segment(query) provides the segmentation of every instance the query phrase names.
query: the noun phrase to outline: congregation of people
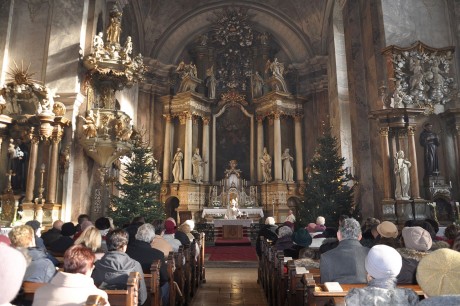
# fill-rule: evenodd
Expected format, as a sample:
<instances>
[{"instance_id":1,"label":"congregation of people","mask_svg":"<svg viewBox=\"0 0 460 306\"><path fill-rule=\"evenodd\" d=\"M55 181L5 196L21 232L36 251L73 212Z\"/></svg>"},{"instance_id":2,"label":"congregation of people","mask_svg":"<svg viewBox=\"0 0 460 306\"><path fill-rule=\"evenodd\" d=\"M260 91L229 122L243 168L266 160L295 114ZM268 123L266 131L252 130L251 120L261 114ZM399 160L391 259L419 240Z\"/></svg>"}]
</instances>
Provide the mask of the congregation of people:
<instances>
[{"instance_id":1,"label":"congregation of people","mask_svg":"<svg viewBox=\"0 0 460 306\"><path fill-rule=\"evenodd\" d=\"M140 276L138 295L139 306L147 301L147 290L143 273L151 273L152 263L157 260L161 262L159 277L162 305L168 305L170 281L165 260L170 252L177 252L181 246L191 246L194 239L198 239L199 235L194 229L194 223L191 219L178 226L173 218L147 223L142 216L134 218L131 223L123 228L116 228L110 218L102 217L92 222L88 215L79 215L77 225L71 222L54 221L52 228L41 234L41 224L35 220L14 227L9 231L8 236L0 234L0 305L30 305L30 301L25 301L20 290L23 282L47 283L36 290L32 305L42 306L47 305L84 305L89 295L97 295L109 301L105 290L126 289L128 278L131 272L138 272ZM200 251L197 243L195 253L196 258Z\"/></svg>"},{"instance_id":2,"label":"congregation of people","mask_svg":"<svg viewBox=\"0 0 460 306\"><path fill-rule=\"evenodd\" d=\"M290 211L284 223L276 225L273 217L267 217L258 234L256 250L260 260L265 247L260 244L267 244L284 254L285 261L292 260L296 267L304 267L307 271L312 269L319 270L321 284L336 282L340 284L367 284L349 290L345 298L346 305L460 305L460 227L455 224L448 225L443 233L440 232L438 223L432 219L407 221L400 231L395 223L388 221L381 222L374 218L368 218L361 224L356 220L347 216L341 216L337 225L327 225L324 217L318 216L315 222L304 227L296 226L294 212ZM420 297L411 289L404 285L419 285L425 296ZM283 270L287 271L287 264Z\"/></svg>"}]
</instances>

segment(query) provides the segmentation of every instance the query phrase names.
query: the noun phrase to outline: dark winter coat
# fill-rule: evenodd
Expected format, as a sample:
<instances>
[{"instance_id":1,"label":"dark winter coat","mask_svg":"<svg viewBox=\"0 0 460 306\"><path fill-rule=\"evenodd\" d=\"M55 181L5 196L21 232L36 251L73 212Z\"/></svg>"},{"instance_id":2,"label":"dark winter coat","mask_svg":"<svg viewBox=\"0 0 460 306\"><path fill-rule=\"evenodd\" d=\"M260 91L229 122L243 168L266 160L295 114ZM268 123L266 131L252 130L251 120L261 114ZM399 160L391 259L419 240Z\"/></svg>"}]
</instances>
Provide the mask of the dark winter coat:
<instances>
[{"instance_id":1,"label":"dark winter coat","mask_svg":"<svg viewBox=\"0 0 460 306\"><path fill-rule=\"evenodd\" d=\"M147 291L142 268L139 262L129 257L126 253L118 251L110 251L104 255L101 259L95 262L95 268L92 274L95 284L102 289L125 289L130 272L139 272L140 276L141 276L139 290L139 301L141 305L147 300Z\"/></svg>"},{"instance_id":2,"label":"dark winter coat","mask_svg":"<svg viewBox=\"0 0 460 306\"><path fill-rule=\"evenodd\" d=\"M418 306L456 306L460 305L460 295L445 295L443 296L439 296L427 298L421 301L416 305Z\"/></svg>"},{"instance_id":3,"label":"dark winter coat","mask_svg":"<svg viewBox=\"0 0 460 306\"><path fill-rule=\"evenodd\" d=\"M126 253L133 259L139 262L142 268L143 272L148 274L151 273L151 265L154 260L161 260L160 273L160 284L162 285L169 280L166 264L164 258L164 254L162 251L152 248L150 244L146 242L138 240L134 240L128 247Z\"/></svg>"},{"instance_id":4,"label":"dark winter coat","mask_svg":"<svg viewBox=\"0 0 460 306\"><path fill-rule=\"evenodd\" d=\"M275 225L263 225L259 230L256 242L256 252L259 257L261 257L261 252L260 237L264 236L264 239L267 239L275 243L278 238L277 234L276 233L276 229L279 228Z\"/></svg>"},{"instance_id":5,"label":"dark winter coat","mask_svg":"<svg viewBox=\"0 0 460 306\"><path fill-rule=\"evenodd\" d=\"M41 239L42 238L44 243L47 248L50 248L51 244L58 240L62 235L61 236L61 231L55 228L51 228L51 229L41 235Z\"/></svg>"},{"instance_id":6,"label":"dark winter coat","mask_svg":"<svg viewBox=\"0 0 460 306\"><path fill-rule=\"evenodd\" d=\"M423 257L430 252L424 252L406 248L398 248L397 250L402 257L402 267L397 279L398 284L417 284L416 277L416 271L418 264Z\"/></svg>"}]
</instances>

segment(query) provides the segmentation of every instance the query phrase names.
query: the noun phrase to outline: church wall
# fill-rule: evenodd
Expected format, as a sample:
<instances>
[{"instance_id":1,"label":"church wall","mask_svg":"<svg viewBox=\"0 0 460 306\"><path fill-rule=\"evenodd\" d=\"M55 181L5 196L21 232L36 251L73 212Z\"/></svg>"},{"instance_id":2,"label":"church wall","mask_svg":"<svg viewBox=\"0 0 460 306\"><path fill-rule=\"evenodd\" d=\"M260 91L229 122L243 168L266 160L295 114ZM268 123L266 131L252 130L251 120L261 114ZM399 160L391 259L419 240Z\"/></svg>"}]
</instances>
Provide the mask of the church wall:
<instances>
[{"instance_id":1,"label":"church wall","mask_svg":"<svg viewBox=\"0 0 460 306\"><path fill-rule=\"evenodd\" d=\"M12 7L12 0L5 0L0 2L0 62L3 64L0 68L0 83L3 84L6 76L6 72L9 68L4 64L7 64L7 60L4 61L5 56L7 58L9 54L8 51L8 42L9 44L8 36L11 30L10 20L10 16L13 12Z\"/></svg>"},{"instance_id":2,"label":"church wall","mask_svg":"<svg viewBox=\"0 0 460 306\"><path fill-rule=\"evenodd\" d=\"M407 47L419 40L428 45L434 47L446 47L452 45L451 29L449 23L450 22L447 13L449 0L428 0L424 1L414 0L401 0L397 1L391 0L382 0L382 10L385 29L384 30L386 45L395 45Z\"/></svg>"}]
</instances>

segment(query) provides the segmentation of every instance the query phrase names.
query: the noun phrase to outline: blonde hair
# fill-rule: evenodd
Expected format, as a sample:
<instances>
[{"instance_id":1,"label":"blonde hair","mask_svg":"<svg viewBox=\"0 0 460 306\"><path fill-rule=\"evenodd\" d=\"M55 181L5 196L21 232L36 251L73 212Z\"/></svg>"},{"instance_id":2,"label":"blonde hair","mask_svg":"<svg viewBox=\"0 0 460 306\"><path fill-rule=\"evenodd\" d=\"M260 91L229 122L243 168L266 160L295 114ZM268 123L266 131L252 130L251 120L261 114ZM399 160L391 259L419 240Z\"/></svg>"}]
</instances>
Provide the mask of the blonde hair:
<instances>
[{"instance_id":1,"label":"blonde hair","mask_svg":"<svg viewBox=\"0 0 460 306\"><path fill-rule=\"evenodd\" d=\"M185 223L184 223L180 225L178 229L180 231L186 233L186 234L191 233L191 226L189 224Z\"/></svg>"},{"instance_id":2,"label":"blonde hair","mask_svg":"<svg viewBox=\"0 0 460 306\"><path fill-rule=\"evenodd\" d=\"M8 235L12 245L15 247L21 247L25 248L29 247L34 238L34 232L33 228L28 225L22 225L14 227L11 231L10 231Z\"/></svg>"},{"instance_id":3,"label":"blonde hair","mask_svg":"<svg viewBox=\"0 0 460 306\"><path fill-rule=\"evenodd\" d=\"M82 233L76 240L73 245L77 245L81 244L91 249L94 253L98 251L101 247L102 241L102 237L99 230L94 226L89 226L91 227L86 228Z\"/></svg>"}]
</instances>

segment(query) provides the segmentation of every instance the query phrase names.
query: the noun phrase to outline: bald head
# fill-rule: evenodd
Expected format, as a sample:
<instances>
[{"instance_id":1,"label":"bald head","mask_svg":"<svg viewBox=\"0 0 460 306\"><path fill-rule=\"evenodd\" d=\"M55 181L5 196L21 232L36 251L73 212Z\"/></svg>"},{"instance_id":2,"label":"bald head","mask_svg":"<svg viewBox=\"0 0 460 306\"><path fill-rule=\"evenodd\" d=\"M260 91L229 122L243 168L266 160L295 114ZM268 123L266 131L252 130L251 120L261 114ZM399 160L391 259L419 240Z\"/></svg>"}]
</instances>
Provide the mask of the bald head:
<instances>
[{"instance_id":1,"label":"bald head","mask_svg":"<svg viewBox=\"0 0 460 306\"><path fill-rule=\"evenodd\" d=\"M63 223L64 222L60 220L56 220L53 224L53 228L58 229L56 230L61 230Z\"/></svg>"}]
</instances>

